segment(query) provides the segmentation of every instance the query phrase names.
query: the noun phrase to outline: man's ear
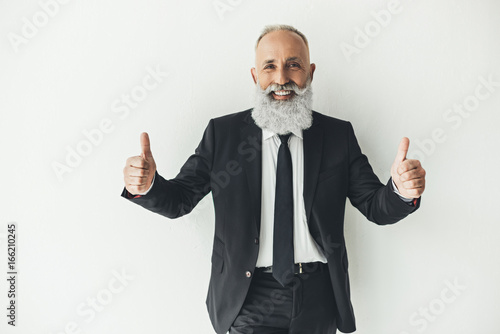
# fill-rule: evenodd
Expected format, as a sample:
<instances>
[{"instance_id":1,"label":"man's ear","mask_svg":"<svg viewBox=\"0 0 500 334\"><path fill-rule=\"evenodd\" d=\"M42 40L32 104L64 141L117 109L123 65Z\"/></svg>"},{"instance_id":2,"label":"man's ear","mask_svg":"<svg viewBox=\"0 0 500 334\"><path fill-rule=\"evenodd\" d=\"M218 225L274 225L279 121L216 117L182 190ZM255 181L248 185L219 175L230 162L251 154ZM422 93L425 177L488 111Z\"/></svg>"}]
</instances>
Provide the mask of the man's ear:
<instances>
[{"instance_id":1,"label":"man's ear","mask_svg":"<svg viewBox=\"0 0 500 334\"><path fill-rule=\"evenodd\" d=\"M313 77L313 74L316 68L316 65L313 63L311 63L310 66L310 79L312 82Z\"/></svg>"},{"instance_id":2,"label":"man's ear","mask_svg":"<svg viewBox=\"0 0 500 334\"><path fill-rule=\"evenodd\" d=\"M256 70L253 66L251 69L251 73L254 83L257 84L257 75Z\"/></svg>"}]
</instances>

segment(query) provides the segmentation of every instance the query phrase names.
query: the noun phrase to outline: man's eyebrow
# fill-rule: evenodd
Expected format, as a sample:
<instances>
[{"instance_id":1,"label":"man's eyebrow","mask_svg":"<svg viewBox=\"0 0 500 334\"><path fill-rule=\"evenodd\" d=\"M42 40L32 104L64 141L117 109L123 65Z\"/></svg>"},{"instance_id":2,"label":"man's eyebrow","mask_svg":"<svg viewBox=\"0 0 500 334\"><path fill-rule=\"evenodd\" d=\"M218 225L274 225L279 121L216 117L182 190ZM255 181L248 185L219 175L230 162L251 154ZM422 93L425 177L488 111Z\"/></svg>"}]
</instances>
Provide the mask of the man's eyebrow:
<instances>
[{"instance_id":1,"label":"man's eyebrow","mask_svg":"<svg viewBox=\"0 0 500 334\"><path fill-rule=\"evenodd\" d=\"M301 64L303 63L300 57L289 57L285 59L287 62L294 61L295 61ZM271 64L275 62L275 59L267 59L269 60L265 60L262 64L262 66L264 66L268 64Z\"/></svg>"},{"instance_id":2,"label":"man's eyebrow","mask_svg":"<svg viewBox=\"0 0 500 334\"><path fill-rule=\"evenodd\" d=\"M265 60L262 65L264 66L265 65L270 64L275 62L275 59L267 59L269 60Z\"/></svg>"},{"instance_id":3,"label":"man's eyebrow","mask_svg":"<svg viewBox=\"0 0 500 334\"><path fill-rule=\"evenodd\" d=\"M290 57L286 59L287 63L289 61L296 61L300 63L302 63L302 60L298 57Z\"/></svg>"}]
</instances>

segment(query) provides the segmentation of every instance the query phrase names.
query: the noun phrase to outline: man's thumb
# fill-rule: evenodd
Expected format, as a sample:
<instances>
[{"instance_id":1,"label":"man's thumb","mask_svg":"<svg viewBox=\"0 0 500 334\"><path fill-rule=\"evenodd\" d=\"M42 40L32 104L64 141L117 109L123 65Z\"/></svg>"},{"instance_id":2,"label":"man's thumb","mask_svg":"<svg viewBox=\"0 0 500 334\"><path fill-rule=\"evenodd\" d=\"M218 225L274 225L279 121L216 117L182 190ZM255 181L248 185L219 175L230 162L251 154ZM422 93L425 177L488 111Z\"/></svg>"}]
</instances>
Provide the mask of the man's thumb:
<instances>
[{"instance_id":1,"label":"man's thumb","mask_svg":"<svg viewBox=\"0 0 500 334\"><path fill-rule=\"evenodd\" d=\"M407 137L403 137L400 142L397 155L395 159L396 162L401 162L405 160L406 160L406 156L409 148L409 140Z\"/></svg>"},{"instance_id":2,"label":"man's thumb","mask_svg":"<svg viewBox=\"0 0 500 334\"><path fill-rule=\"evenodd\" d=\"M152 153L150 147L150 142L149 138L148 133L144 132L141 135L140 139L141 147L141 154L142 158L146 160L150 157L152 157Z\"/></svg>"}]
</instances>

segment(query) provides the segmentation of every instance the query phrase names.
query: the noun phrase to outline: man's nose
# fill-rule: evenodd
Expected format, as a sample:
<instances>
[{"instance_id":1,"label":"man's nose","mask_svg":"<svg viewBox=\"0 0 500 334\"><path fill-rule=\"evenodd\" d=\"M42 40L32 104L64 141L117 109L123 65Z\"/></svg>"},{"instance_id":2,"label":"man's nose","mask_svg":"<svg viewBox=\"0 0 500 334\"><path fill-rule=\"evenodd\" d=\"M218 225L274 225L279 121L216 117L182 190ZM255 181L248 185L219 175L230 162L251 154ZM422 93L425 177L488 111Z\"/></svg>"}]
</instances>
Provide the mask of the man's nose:
<instances>
[{"instance_id":1,"label":"man's nose","mask_svg":"<svg viewBox=\"0 0 500 334\"><path fill-rule=\"evenodd\" d=\"M274 81L276 84L283 85L287 84L289 82L289 78L287 73L285 69L280 69L276 71L275 72L275 76Z\"/></svg>"}]
</instances>

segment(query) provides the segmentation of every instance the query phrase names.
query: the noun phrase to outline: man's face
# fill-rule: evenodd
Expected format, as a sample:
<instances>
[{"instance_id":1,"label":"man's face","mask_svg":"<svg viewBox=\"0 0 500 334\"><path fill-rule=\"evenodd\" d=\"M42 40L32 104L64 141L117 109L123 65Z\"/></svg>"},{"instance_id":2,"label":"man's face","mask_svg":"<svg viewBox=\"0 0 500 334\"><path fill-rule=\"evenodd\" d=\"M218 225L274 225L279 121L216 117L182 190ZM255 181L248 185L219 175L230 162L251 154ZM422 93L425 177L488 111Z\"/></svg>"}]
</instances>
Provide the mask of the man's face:
<instances>
[{"instance_id":1,"label":"man's face","mask_svg":"<svg viewBox=\"0 0 500 334\"><path fill-rule=\"evenodd\" d=\"M255 83L260 82L261 89L265 90L268 86L273 84L284 85L291 82L295 83L299 88L303 88L307 85L308 76L312 80L315 65L309 63L309 51L305 43L300 36L295 33L288 31L274 31L264 36L259 43L256 52L256 67L251 69L252 76ZM279 90L270 92L274 99L279 100L286 100L292 98L295 93L290 90Z\"/></svg>"}]
</instances>

